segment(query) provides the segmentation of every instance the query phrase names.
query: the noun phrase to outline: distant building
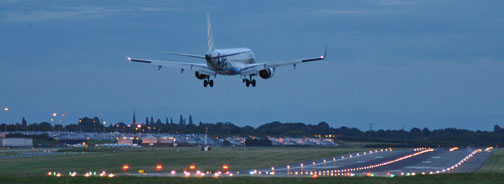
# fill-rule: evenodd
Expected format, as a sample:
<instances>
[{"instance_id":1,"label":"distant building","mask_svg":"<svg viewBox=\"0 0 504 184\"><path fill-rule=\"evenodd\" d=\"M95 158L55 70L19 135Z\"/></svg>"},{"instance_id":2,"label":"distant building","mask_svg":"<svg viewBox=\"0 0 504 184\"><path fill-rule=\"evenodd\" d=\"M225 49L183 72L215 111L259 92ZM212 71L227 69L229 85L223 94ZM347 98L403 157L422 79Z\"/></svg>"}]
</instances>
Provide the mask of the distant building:
<instances>
[{"instance_id":1,"label":"distant building","mask_svg":"<svg viewBox=\"0 0 504 184\"><path fill-rule=\"evenodd\" d=\"M158 140L158 144L173 144L175 140L174 137L170 136L162 136L164 137L159 137Z\"/></svg>"},{"instance_id":2,"label":"distant building","mask_svg":"<svg viewBox=\"0 0 504 184\"><path fill-rule=\"evenodd\" d=\"M118 142L116 143L121 144L133 144L133 139L135 138L131 137L119 137L118 140Z\"/></svg>"},{"instance_id":3,"label":"distant building","mask_svg":"<svg viewBox=\"0 0 504 184\"><path fill-rule=\"evenodd\" d=\"M33 139L31 138L0 138L0 143L1 147L32 147L33 145Z\"/></svg>"},{"instance_id":4,"label":"distant building","mask_svg":"<svg viewBox=\"0 0 504 184\"><path fill-rule=\"evenodd\" d=\"M154 146L152 145L157 144L157 138L155 137L150 136L146 137L142 137L142 144L147 144L151 146Z\"/></svg>"}]
</instances>

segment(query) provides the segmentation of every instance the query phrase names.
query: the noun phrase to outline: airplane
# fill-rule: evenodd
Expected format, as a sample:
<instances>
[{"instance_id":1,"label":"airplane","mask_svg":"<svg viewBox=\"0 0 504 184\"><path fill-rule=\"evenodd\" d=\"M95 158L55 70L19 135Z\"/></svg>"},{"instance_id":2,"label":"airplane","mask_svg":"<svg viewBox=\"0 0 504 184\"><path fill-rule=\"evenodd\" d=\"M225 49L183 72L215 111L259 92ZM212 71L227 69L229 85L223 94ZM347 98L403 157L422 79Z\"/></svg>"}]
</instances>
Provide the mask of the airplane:
<instances>
[{"instance_id":1,"label":"airplane","mask_svg":"<svg viewBox=\"0 0 504 184\"><path fill-rule=\"evenodd\" d=\"M248 88L249 86L256 87L256 81L254 77L258 76L264 79L268 79L272 78L277 67L292 65L295 69L297 64L323 60L327 57L327 46L326 44L324 55L318 57L294 60L285 62L271 63L256 63L255 57L253 51L248 48L215 49L214 45L210 19L209 13L207 11L207 20L208 52L204 55L199 55L171 52L164 52L173 55L204 59L206 60L206 64L200 63L193 63L142 59L127 57L128 60L132 62L146 63L158 66L158 70L164 67L178 68L181 69L181 73L186 69L194 71L197 79L203 80L203 87L213 87L214 83L213 79L218 75L226 75L230 76L235 75L239 75L243 78L243 82Z\"/></svg>"}]
</instances>

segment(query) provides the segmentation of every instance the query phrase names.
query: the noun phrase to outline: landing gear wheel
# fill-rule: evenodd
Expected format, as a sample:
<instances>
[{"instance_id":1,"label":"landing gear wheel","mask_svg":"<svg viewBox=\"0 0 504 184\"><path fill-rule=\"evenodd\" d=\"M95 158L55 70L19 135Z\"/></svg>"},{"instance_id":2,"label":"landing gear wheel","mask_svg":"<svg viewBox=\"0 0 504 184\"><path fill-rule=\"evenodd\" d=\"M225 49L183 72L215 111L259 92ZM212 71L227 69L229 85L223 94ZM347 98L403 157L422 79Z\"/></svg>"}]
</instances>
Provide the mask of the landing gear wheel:
<instances>
[{"instance_id":1,"label":"landing gear wheel","mask_svg":"<svg viewBox=\"0 0 504 184\"><path fill-rule=\"evenodd\" d=\"M207 79L206 81L205 79L203 83L204 87L207 87L208 83Z\"/></svg>"},{"instance_id":2,"label":"landing gear wheel","mask_svg":"<svg viewBox=\"0 0 504 184\"><path fill-rule=\"evenodd\" d=\"M209 81L209 86L212 87L213 87L214 83L214 81L212 80Z\"/></svg>"},{"instance_id":3,"label":"landing gear wheel","mask_svg":"<svg viewBox=\"0 0 504 184\"><path fill-rule=\"evenodd\" d=\"M246 87L249 87L250 86L250 82L251 81L247 80L244 82L246 83Z\"/></svg>"},{"instance_id":4,"label":"landing gear wheel","mask_svg":"<svg viewBox=\"0 0 504 184\"><path fill-rule=\"evenodd\" d=\"M256 80L255 79L251 81L252 87L255 87L256 85Z\"/></svg>"}]
</instances>

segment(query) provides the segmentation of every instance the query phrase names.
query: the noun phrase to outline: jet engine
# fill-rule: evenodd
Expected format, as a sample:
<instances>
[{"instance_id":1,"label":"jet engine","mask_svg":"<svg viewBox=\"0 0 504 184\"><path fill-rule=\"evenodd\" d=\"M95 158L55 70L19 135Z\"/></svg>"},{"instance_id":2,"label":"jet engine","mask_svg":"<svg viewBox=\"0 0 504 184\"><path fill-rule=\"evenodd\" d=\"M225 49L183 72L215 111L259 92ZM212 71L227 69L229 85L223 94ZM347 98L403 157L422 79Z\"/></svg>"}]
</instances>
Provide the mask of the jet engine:
<instances>
[{"instance_id":1,"label":"jet engine","mask_svg":"<svg viewBox=\"0 0 504 184\"><path fill-rule=\"evenodd\" d=\"M259 72L259 76L264 79L268 79L272 77L273 77L275 70L274 68L267 68L269 69L260 70Z\"/></svg>"},{"instance_id":2,"label":"jet engine","mask_svg":"<svg viewBox=\"0 0 504 184\"><path fill-rule=\"evenodd\" d=\"M195 72L196 79L197 78L201 80L208 79L209 77L209 75L201 74L199 72Z\"/></svg>"}]
</instances>

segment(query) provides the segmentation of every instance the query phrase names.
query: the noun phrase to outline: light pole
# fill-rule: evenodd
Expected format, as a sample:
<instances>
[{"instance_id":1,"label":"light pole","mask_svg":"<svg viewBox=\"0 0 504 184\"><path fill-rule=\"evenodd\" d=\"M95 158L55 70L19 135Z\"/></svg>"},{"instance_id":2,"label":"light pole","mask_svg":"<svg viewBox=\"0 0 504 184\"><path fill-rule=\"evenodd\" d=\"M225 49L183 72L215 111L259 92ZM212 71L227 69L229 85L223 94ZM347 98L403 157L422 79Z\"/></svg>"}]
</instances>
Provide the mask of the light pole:
<instances>
[{"instance_id":1,"label":"light pole","mask_svg":"<svg viewBox=\"0 0 504 184\"><path fill-rule=\"evenodd\" d=\"M103 131L105 134L105 129L106 121L103 121Z\"/></svg>"},{"instance_id":2,"label":"light pole","mask_svg":"<svg viewBox=\"0 0 504 184\"><path fill-rule=\"evenodd\" d=\"M5 111L4 122L4 130L6 135L7 133L7 111L10 109L7 107L6 106L3 110Z\"/></svg>"},{"instance_id":3,"label":"light pole","mask_svg":"<svg viewBox=\"0 0 504 184\"><path fill-rule=\"evenodd\" d=\"M96 132L96 120L93 120L93 132Z\"/></svg>"},{"instance_id":4,"label":"light pole","mask_svg":"<svg viewBox=\"0 0 504 184\"><path fill-rule=\"evenodd\" d=\"M66 121L66 113L63 113L62 112L60 121L61 127L63 130L64 132L65 130L63 125L63 121L67 122Z\"/></svg>"},{"instance_id":5,"label":"light pole","mask_svg":"<svg viewBox=\"0 0 504 184\"><path fill-rule=\"evenodd\" d=\"M79 119L79 133L81 133L81 127L82 121L83 120Z\"/></svg>"},{"instance_id":6,"label":"light pole","mask_svg":"<svg viewBox=\"0 0 504 184\"><path fill-rule=\"evenodd\" d=\"M52 113L52 118L50 120L51 122L55 122L56 121L57 113ZM52 131L56 131L58 130L54 130ZM53 127L56 128L56 126Z\"/></svg>"}]
</instances>

